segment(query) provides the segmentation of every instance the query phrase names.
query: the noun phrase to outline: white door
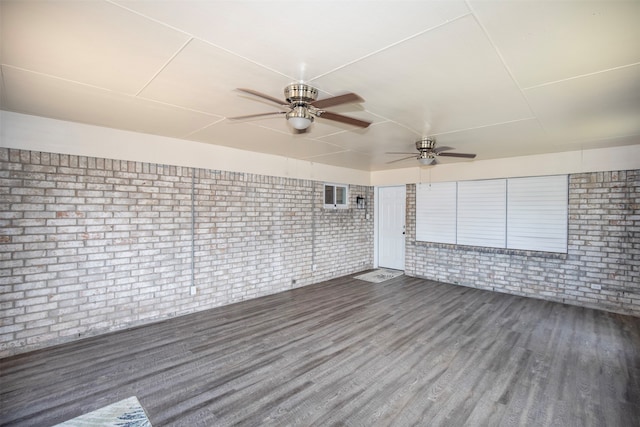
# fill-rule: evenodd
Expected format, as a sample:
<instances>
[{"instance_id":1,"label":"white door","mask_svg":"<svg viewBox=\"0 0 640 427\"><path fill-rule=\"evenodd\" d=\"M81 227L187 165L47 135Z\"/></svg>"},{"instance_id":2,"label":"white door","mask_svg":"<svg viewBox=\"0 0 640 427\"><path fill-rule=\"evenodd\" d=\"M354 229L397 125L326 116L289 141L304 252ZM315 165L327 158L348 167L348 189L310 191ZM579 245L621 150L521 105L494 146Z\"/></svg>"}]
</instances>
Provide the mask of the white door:
<instances>
[{"instance_id":1,"label":"white door","mask_svg":"<svg viewBox=\"0 0 640 427\"><path fill-rule=\"evenodd\" d=\"M405 215L406 193L405 186L399 186L395 187L382 187L378 188L378 228L377 232L378 240L378 266L383 267L400 270L404 270L405 252Z\"/></svg>"}]
</instances>

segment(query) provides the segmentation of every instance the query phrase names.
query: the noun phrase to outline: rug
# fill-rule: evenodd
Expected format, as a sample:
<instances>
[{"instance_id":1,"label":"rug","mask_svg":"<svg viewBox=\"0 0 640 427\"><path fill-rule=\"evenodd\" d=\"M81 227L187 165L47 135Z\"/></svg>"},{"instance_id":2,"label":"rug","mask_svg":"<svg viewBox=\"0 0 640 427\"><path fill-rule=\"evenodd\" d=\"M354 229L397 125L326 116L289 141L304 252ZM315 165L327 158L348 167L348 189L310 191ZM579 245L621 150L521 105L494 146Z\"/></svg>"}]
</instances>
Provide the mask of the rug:
<instances>
[{"instance_id":1,"label":"rug","mask_svg":"<svg viewBox=\"0 0 640 427\"><path fill-rule=\"evenodd\" d=\"M387 269L381 268L383 269L377 269L359 276L355 276L354 278L374 283L380 283L402 275L404 271Z\"/></svg>"},{"instance_id":2,"label":"rug","mask_svg":"<svg viewBox=\"0 0 640 427\"><path fill-rule=\"evenodd\" d=\"M128 398L59 424L53 427L152 427L148 419L144 410L135 396Z\"/></svg>"}]
</instances>

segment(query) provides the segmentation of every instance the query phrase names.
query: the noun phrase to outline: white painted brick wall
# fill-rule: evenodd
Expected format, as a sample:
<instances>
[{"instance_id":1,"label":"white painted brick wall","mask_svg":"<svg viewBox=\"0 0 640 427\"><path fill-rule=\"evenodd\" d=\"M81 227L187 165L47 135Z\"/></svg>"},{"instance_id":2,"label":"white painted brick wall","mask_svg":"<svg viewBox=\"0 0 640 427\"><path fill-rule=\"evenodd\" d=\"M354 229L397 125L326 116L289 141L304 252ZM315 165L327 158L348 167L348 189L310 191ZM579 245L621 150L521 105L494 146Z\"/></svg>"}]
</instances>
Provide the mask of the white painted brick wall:
<instances>
[{"instance_id":1,"label":"white painted brick wall","mask_svg":"<svg viewBox=\"0 0 640 427\"><path fill-rule=\"evenodd\" d=\"M57 343L278 292L371 268L373 261L373 219L366 220L364 210L350 209L338 212L322 210L322 183L310 181L57 154L0 149L0 357ZM356 194L364 195L372 205L372 188L352 186L350 206L354 207ZM197 287L196 295L189 294L191 284Z\"/></svg>"}]
</instances>

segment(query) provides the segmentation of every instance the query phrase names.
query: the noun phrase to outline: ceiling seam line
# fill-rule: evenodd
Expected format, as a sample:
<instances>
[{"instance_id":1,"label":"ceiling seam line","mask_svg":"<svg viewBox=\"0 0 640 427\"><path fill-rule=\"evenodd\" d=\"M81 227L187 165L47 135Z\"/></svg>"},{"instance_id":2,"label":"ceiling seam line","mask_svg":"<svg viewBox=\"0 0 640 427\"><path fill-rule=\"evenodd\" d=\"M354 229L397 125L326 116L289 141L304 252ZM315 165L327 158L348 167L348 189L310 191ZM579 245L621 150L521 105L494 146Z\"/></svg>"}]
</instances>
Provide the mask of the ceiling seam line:
<instances>
[{"instance_id":1,"label":"ceiling seam line","mask_svg":"<svg viewBox=\"0 0 640 427\"><path fill-rule=\"evenodd\" d=\"M181 137L182 138L186 139L186 138L195 134L210 127L229 119L226 117L221 117L221 118L192 131L188 132ZM254 123L243 122L245 124L264 129L278 133L286 135L290 135L290 133L276 129ZM317 138L311 138L308 137L304 139L320 140ZM240 124L240 122L236 122L236 124Z\"/></svg>"},{"instance_id":2,"label":"ceiling seam line","mask_svg":"<svg viewBox=\"0 0 640 427\"><path fill-rule=\"evenodd\" d=\"M136 99L154 103L161 105L178 109L182 110L196 113L201 114L212 117L218 118L221 120L225 118L217 114L205 111L197 110L192 108L188 108L180 105L174 104L169 103L141 96L135 96L127 94L123 95Z\"/></svg>"},{"instance_id":3,"label":"ceiling seam line","mask_svg":"<svg viewBox=\"0 0 640 427\"><path fill-rule=\"evenodd\" d=\"M478 25L493 48L504 68L515 85L521 94L531 114L536 120L543 131L549 136L549 133L537 116L537 115L528 98L523 87L519 83L506 61L499 48L493 40L485 26L482 23L476 14L474 9L471 5L469 0L465 0L465 3L471 12L475 21Z\"/></svg>"},{"instance_id":4,"label":"ceiling seam line","mask_svg":"<svg viewBox=\"0 0 640 427\"><path fill-rule=\"evenodd\" d=\"M185 35L193 38L193 35L187 32L157 19L151 17L143 13L127 7L111 0L104 0L108 3L112 5L120 8L143 18L147 20L155 23Z\"/></svg>"},{"instance_id":5,"label":"ceiling seam line","mask_svg":"<svg viewBox=\"0 0 640 427\"><path fill-rule=\"evenodd\" d=\"M176 57L179 54L189 45L194 38L190 37L181 47L179 47L177 51L171 56L149 80L136 92L135 96L138 97L156 78Z\"/></svg>"},{"instance_id":6,"label":"ceiling seam line","mask_svg":"<svg viewBox=\"0 0 640 427\"><path fill-rule=\"evenodd\" d=\"M8 68L52 79L61 81L72 84L94 89L100 91L116 94L128 98L141 100L186 111L202 114L213 117L222 117L216 114L185 107L180 105L172 104L128 93L102 87L69 79L19 67L7 64L3 64L2 66Z\"/></svg>"},{"instance_id":7,"label":"ceiling seam line","mask_svg":"<svg viewBox=\"0 0 640 427\"><path fill-rule=\"evenodd\" d=\"M515 123L532 120L536 120L537 122L537 117L533 116L531 117L518 119L495 123L479 126L468 128L460 129L456 129L451 131L432 134L434 136L444 135L474 130L487 128L497 126Z\"/></svg>"},{"instance_id":8,"label":"ceiling seam line","mask_svg":"<svg viewBox=\"0 0 640 427\"><path fill-rule=\"evenodd\" d=\"M216 120L198 128L194 130L188 132L179 137L179 139L186 139L190 136L194 135L196 133L206 129L209 127L226 120L223 118Z\"/></svg>"},{"instance_id":9,"label":"ceiling seam line","mask_svg":"<svg viewBox=\"0 0 640 427\"><path fill-rule=\"evenodd\" d=\"M264 69L282 76L294 81L298 81L296 79L286 74L255 61L221 46L215 44L209 41L196 37L196 39L217 49L219 49L236 57L244 60Z\"/></svg>"},{"instance_id":10,"label":"ceiling seam line","mask_svg":"<svg viewBox=\"0 0 640 427\"><path fill-rule=\"evenodd\" d=\"M341 150L324 154L320 154L311 156L308 156L301 158L301 160L312 161L312 159L316 159L323 158L329 156L341 154L355 151L347 149L343 149Z\"/></svg>"},{"instance_id":11,"label":"ceiling seam line","mask_svg":"<svg viewBox=\"0 0 640 427\"><path fill-rule=\"evenodd\" d=\"M49 78L65 82L79 85L112 93L121 94L128 96L133 96L133 95L125 93L87 83L85 83L58 76L24 68L8 64L2 64L3 67L10 68L16 70Z\"/></svg>"},{"instance_id":12,"label":"ceiling seam line","mask_svg":"<svg viewBox=\"0 0 640 427\"><path fill-rule=\"evenodd\" d=\"M400 40L374 51L367 54L363 56L319 75L315 76L307 81L310 82L318 79L341 69L358 62L405 42L442 27L465 17L471 15L471 12L464 14L448 20L432 27L426 29Z\"/></svg>"},{"instance_id":13,"label":"ceiling seam line","mask_svg":"<svg viewBox=\"0 0 640 427\"><path fill-rule=\"evenodd\" d=\"M247 61L267 70L278 74L289 79L295 80L292 77L271 68L267 66L251 60L250 59L209 41L176 27L170 25L164 22L146 15L145 14L116 3L112 0L106 0L107 2L144 18L152 22L156 23L165 27L181 33L190 37L190 41L194 39L210 45L216 48L224 51L230 54Z\"/></svg>"},{"instance_id":14,"label":"ceiling seam line","mask_svg":"<svg viewBox=\"0 0 640 427\"><path fill-rule=\"evenodd\" d=\"M398 126L403 128L410 132L415 134L418 136L428 136L423 134L426 132L422 132L418 131L403 123L398 122L392 119L387 118L382 116L378 116L384 118L384 121L373 123L372 122L372 126L388 123L391 123Z\"/></svg>"},{"instance_id":15,"label":"ceiling seam line","mask_svg":"<svg viewBox=\"0 0 640 427\"><path fill-rule=\"evenodd\" d=\"M640 65L640 61L635 63L629 64L610 68L597 71L589 73L578 75L566 78L539 84L524 88L525 91L529 90L543 87L573 80L596 75L604 73L623 69Z\"/></svg>"}]
</instances>

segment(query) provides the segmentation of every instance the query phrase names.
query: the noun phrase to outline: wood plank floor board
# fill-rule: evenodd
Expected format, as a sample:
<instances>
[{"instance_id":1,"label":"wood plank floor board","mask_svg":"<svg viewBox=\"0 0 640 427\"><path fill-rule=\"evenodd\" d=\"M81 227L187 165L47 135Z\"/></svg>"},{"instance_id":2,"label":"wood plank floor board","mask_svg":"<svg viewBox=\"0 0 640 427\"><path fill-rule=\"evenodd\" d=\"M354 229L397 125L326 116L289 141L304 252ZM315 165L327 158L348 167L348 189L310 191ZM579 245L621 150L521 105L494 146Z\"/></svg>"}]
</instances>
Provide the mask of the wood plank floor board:
<instances>
[{"instance_id":1,"label":"wood plank floor board","mask_svg":"<svg viewBox=\"0 0 640 427\"><path fill-rule=\"evenodd\" d=\"M633 317L401 276L378 285L346 277L278 294L7 358L0 360L0 426L50 426L133 395L139 398L154 426L334 426L553 426L640 426L640 319Z\"/></svg>"}]
</instances>

